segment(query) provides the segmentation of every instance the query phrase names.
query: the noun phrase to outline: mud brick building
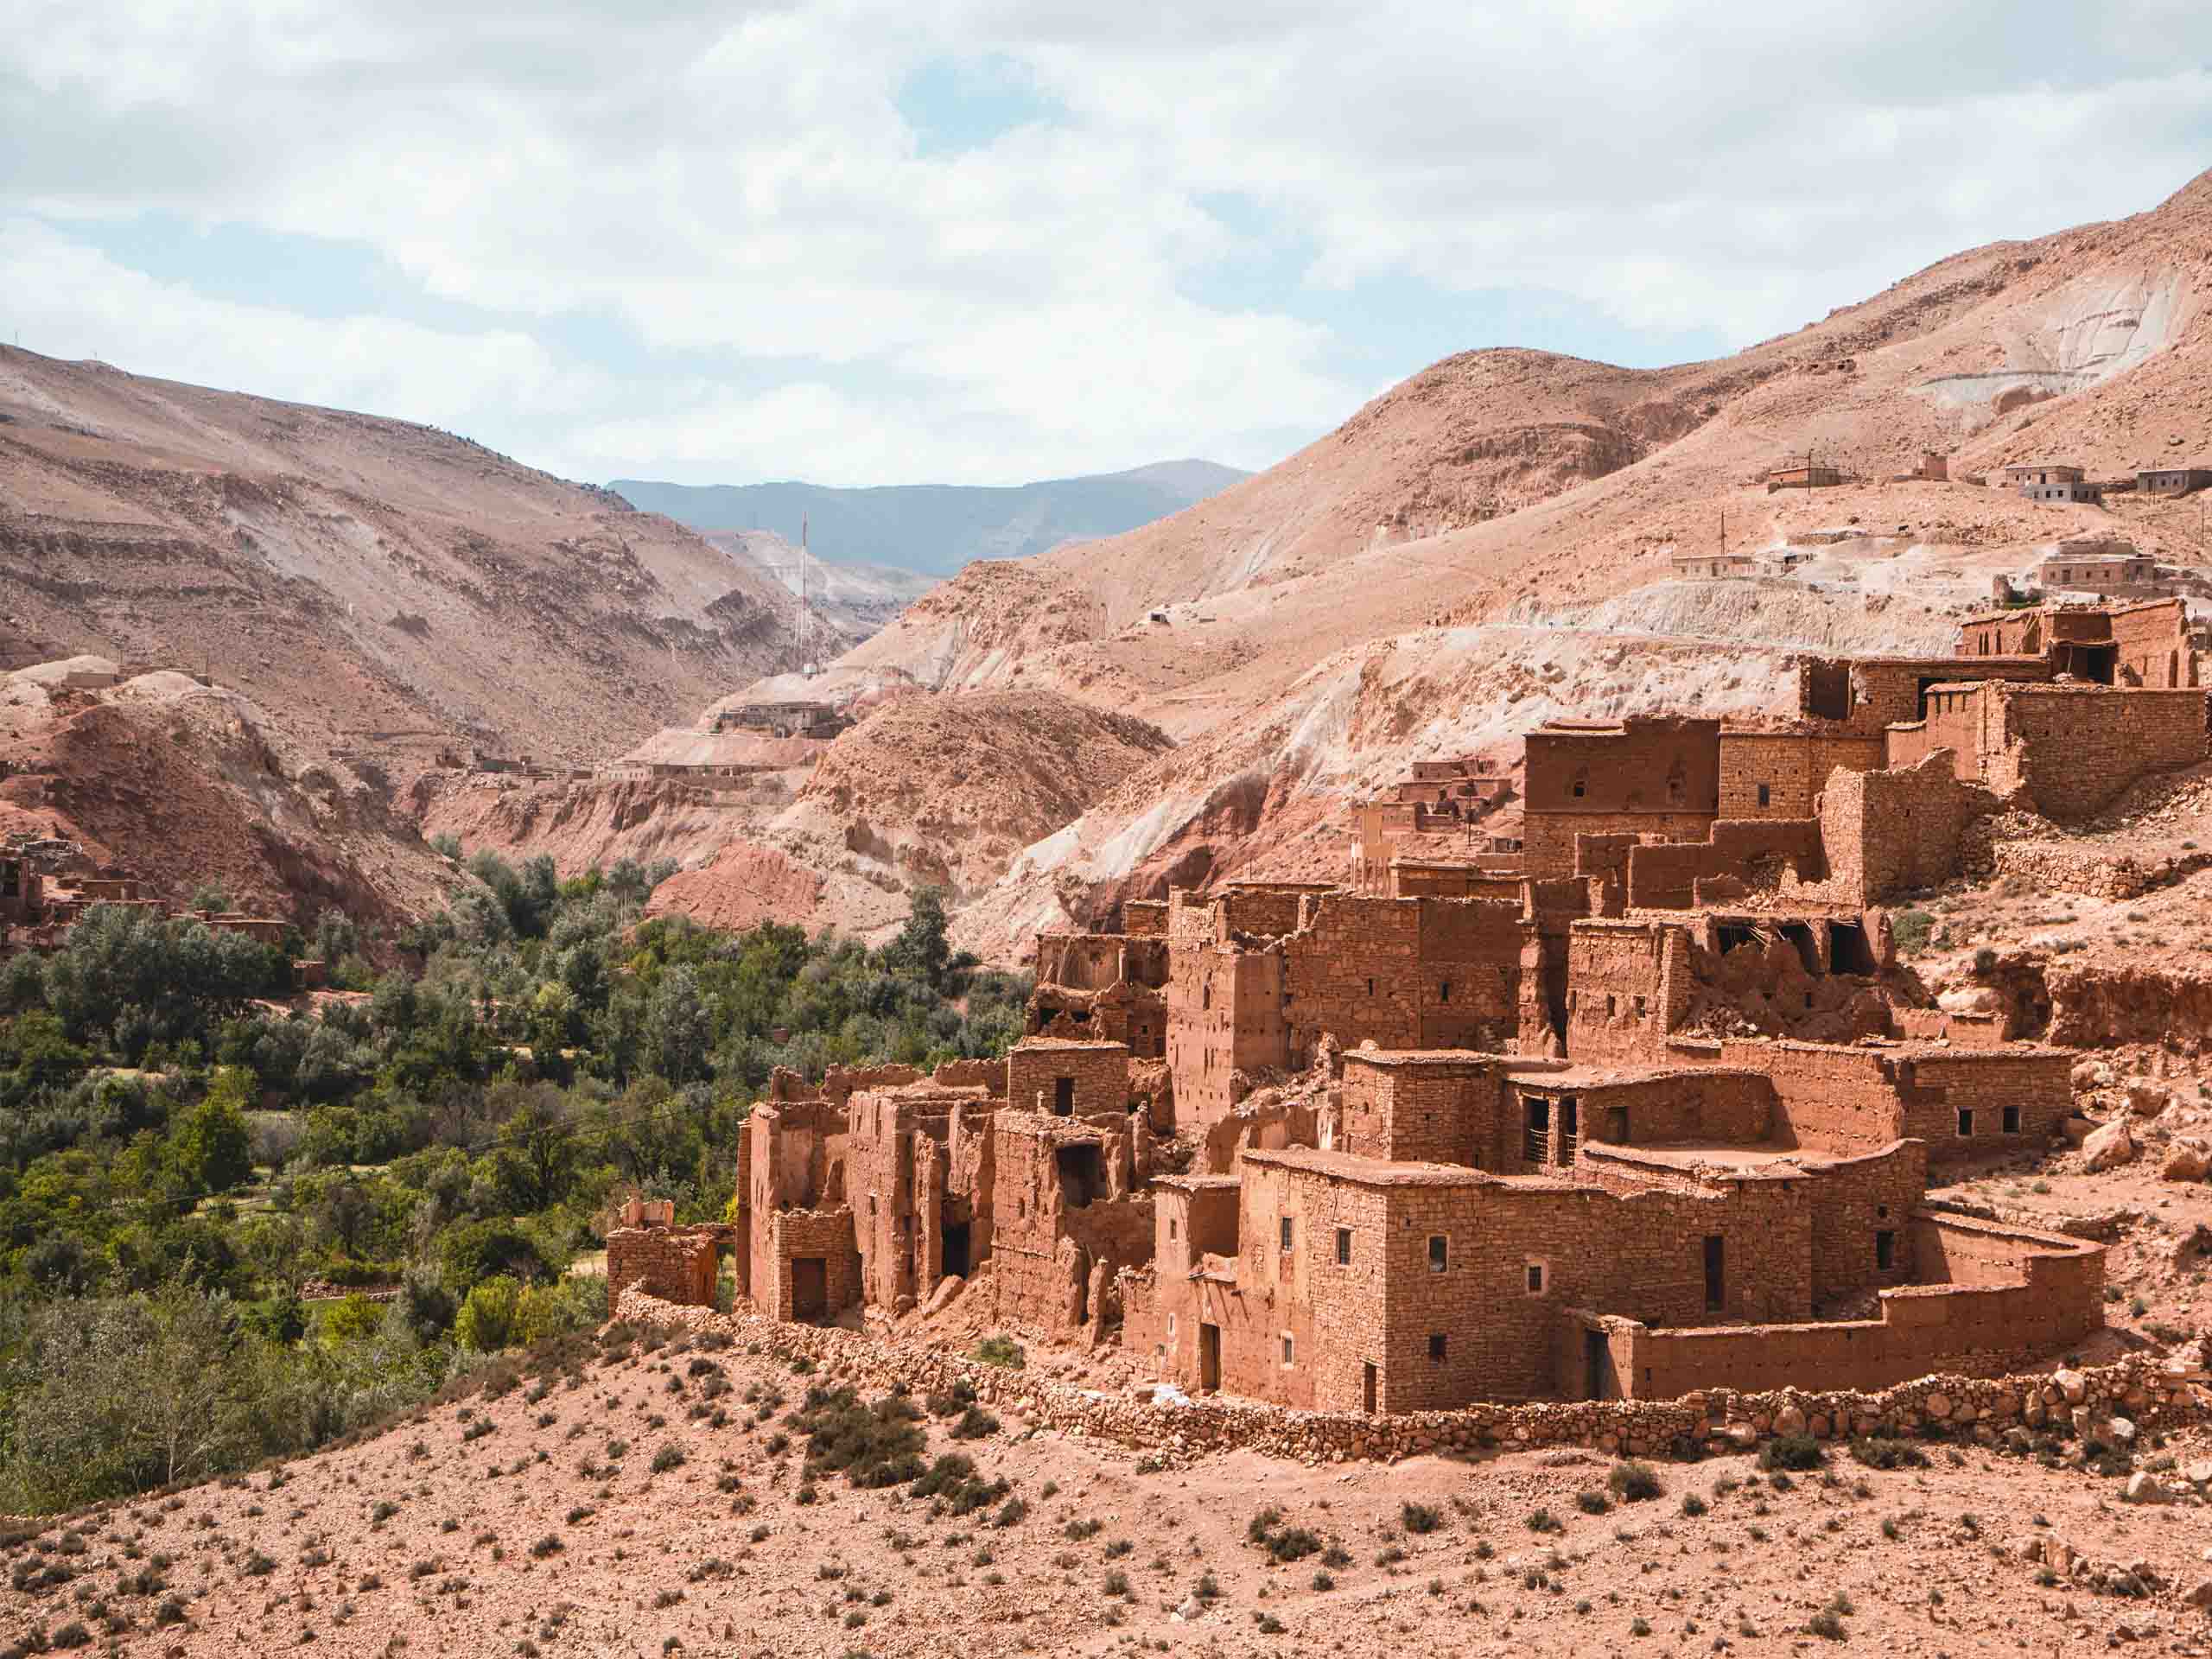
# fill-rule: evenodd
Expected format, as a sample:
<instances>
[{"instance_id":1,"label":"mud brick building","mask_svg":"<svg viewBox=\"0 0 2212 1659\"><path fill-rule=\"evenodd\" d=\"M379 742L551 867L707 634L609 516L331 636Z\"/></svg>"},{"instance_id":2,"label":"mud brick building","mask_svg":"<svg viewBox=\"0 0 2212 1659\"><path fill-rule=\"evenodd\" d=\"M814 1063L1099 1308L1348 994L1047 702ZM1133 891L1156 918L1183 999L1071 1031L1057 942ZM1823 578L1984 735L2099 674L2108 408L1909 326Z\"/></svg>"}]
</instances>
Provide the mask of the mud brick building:
<instances>
[{"instance_id":1,"label":"mud brick building","mask_svg":"<svg viewBox=\"0 0 2212 1659\"><path fill-rule=\"evenodd\" d=\"M1168 948L1164 931L1104 933L1049 931L1037 936L1035 984L1025 1014L1029 1035L1101 1039L1122 1044L1139 1059L1158 1059L1166 1057ZM1164 907L1156 918L1148 914L1129 918L1141 926L1158 921L1164 929Z\"/></svg>"},{"instance_id":2,"label":"mud brick building","mask_svg":"<svg viewBox=\"0 0 2212 1659\"><path fill-rule=\"evenodd\" d=\"M1438 762L1359 810L1349 882L1242 881L1123 905L1116 931L1042 933L1029 1036L1001 1062L836 1070L814 1086L779 1072L740 1147L740 1289L779 1318L922 1318L950 1295L979 1299L987 1317L1064 1340L1118 1341L1173 1382L1296 1406L1388 1412L1521 1398L1649 1398L1713 1387L1880 1387L1939 1368L1993 1376L2076 1344L2101 1324L2102 1253L2094 1244L1956 1217L1924 1202L1929 1169L2053 1144L2072 1105L2069 1057L1944 1014L1897 962L1884 904L1955 875L1977 823L2007 804L2064 817L2094 811L2140 776L2206 757L2206 703L2178 603L2012 610L1968 620L1952 657L1804 661L1796 709L1759 730L1674 716L1548 723L1525 740L1520 844L1440 848L1436 824L1471 825L1510 789L1489 761ZM652 1283L711 1290L715 1243L627 1229L611 1260ZM1173 1125L1180 1173L1155 1171L1153 1128Z\"/></svg>"},{"instance_id":3,"label":"mud brick building","mask_svg":"<svg viewBox=\"0 0 2212 1659\"><path fill-rule=\"evenodd\" d=\"M1389 868L1394 859L1404 856L1448 856L1470 860L1490 849L1492 835L1476 827L1514 797L1514 784L1497 761L1487 757L1472 756L1413 763L1410 775L1355 810L1351 849L1351 886L1363 893L1380 893L1389 891Z\"/></svg>"},{"instance_id":4,"label":"mud brick building","mask_svg":"<svg viewBox=\"0 0 2212 1659\"><path fill-rule=\"evenodd\" d=\"M1518 899L1376 897L1306 884L1231 884L1211 899L1177 891L1172 897L1168 1060L1173 1077L1178 1119L1204 1128L1235 1108L1262 1074L1304 1069L1325 1034L1348 1046L1370 1040L1394 1046L1500 1046L1517 1027L1522 908Z\"/></svg>"}]
</instances>

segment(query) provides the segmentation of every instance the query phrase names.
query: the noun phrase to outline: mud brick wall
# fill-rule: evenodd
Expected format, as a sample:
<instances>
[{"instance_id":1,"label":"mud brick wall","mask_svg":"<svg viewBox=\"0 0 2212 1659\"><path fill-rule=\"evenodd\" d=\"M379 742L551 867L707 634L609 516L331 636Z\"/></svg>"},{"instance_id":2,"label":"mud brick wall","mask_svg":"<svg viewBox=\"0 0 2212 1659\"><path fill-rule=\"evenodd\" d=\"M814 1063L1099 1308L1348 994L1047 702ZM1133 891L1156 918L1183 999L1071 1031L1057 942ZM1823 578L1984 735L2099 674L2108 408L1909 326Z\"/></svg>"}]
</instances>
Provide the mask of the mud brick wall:
<instances>
[{"instance_id":1,"label":"mud brick wall","mask_svg":"<svg viewBox=\"0 0 2212 1659\"><path fill-rule=\"evenodd\" d=\"M741 1274L757 1300L772 1295L779 1268L774 1242L776 1217L785 1210L830 1209L844 1214L849 1133L845 1106L817 1100L770 1100L755 1108L742 1127L746 1143L740 1158L740 1174L747 1184L745 1209L749 1224L749 1262Z\"/></svg>"},{"instance_id":2,"label":"mud brick wall","mask_svg":"<svg viewBox=\"0 0 2212 1659\"><path fill-rule=\"evenodd\" d=\"M1552 1084L1546 1093L1573 1092L1578 1100L1580 1132L1586 1143L1594 1141L1631 1146L1703 1141L1724 1144L1749 1144L1766 1140L1772 1124L1775 1097L1771 1083L1758 1071L1682 1070L1659 1077L1585 1085L1575 1090ZM1620 1113L1625 1113L1626 1136L1622 1135Z\"/></svg>"},{"instance_id":3,"label":"mud brick wall","mask_svg":"<svg viewBox=\"0 0 2212 1659\"><path fill-rule=\"evenodd\" d=\"M1668 841L1696 842L1706 840L1718 813L1713 812L1535 810L1532 807L1523 819L1523 868L1529 876L1548 880L1576 874L1576 838L1580 836L1648 837Z\"/></svg>"},{"instance_id":4,"label":"mud brick wall","mask_svg":"<svg viewBox=\"0 0 2212 1659\"><path fill-rule=\"evenodd\" d=\"M640 1283L649 1294L681 1305L713 1306L718 1258L716 1235L658 1228L616 1228L607 1235L607 1280L613 1293Z\"/></svg>"},{"instance_id":5,"label":"mud brick wall","mask_svg":"<svg viewBox=\"0 0 2212 1659\"><path fill-rule=\"evenodd\" d=\"M1635 1332L1631 1344L1637 1393L1653 1398L1713 1387L1758 1389L1815 1376L1829 1388L1872 1390L1937 1371L1969 1377L1996 1376L2077 1343L2102 1325L2103 1252L2097 1247L2048 1235L2037 1237L2014 1281L1906 1287L1883 1292L1879 1319L1742 1331L1705 1329ZM1921 1211L1912 1218L1913 1249L1924 1268L1971 1247L1963 1242L1982 1224Z\"/></svg>"},{"instance_id":6,"label":"mud brick wall","mask_svg":"<svg viewBox=\"0 0 2212 1659\"><path fill-rule=\"evenodd\" d=\"M1051 1039L1027 1039L1014 1046L1007 1058L1008 1103L1015 1110L1056 1111L1062 1078L1071 1083L1073 1115L1085 1117L1103 1112L1125 1112L1128 1108L1129 1048L1122 1043L1070 1041Z\"/></svg>"},{"instance_id":7,"label":"mud brick wall","mask_svg":"<svg viewBox=\"0 0 2212 1659\"><path fill-rule=\"evenodd\" d=\"M1658 924L1581 921L1570 926L1567 948L1567 1054L1574 1062L1602 1064L1663 1058L1666 1037L1686 1016L1690 993L1688 937L1681 927Z\"/></svg>"},{"instance_id":8,"label":"mud brick wall","mask_svg":"<svg viewBox=\"0 0 2212 1659\"><path fill-rule=\"evenodd\" d=\"M1500 1064L1472 1057L1401 1058L1354 1051L1344 1055L1342 1119L1336 1149L1363 1158L1456 1164L1498 1172L1516 1166L1504 1161Z\"/></svg>"},{"instance_id":9,"label":"mud brick wall","mask_svg":"<svg viewBox=\"0 0 2212 1659\"><path fill-rule=\"evenodd\" d=\"M1303 883L1281 886L1224 887L1217 897L1222 927L1230 934L1274 938L1298 928L1302 900L1315 889Z\"/></svg>"},{"instance_id":10,"label":"mud brick wall","mask_svg":"<svg viewBox=\"0 0 2212 1659\"><path fill-rule=\"evenodd\" d=\"M2172 599L2115 611L2110 615L2110 636L2117 648L2116 683L2153 689L2177 689L2196 686L2199 681L2194 654L2189 642L2185 607L2180 599Z\"/></svg>"},{"instance_id":11,"label":"mud brick wall","mask_svg":"<svg viewBox=\"0 0 2212 1659\"><path fill-rule=\"evenodd\" d=\"M1289 1056L1283 999L1283 958L1278 950L1253 951L1206 944L1174 949L1167 999L1167 1051L1178 1125L1204 1129L1224 1117L1249 1090L1246 1071L1287 1065Z\"/></svg>"},{"instance_id":12,"label":"mud brick wall","mask_svg":"<svg viewBox=\"0 0 2212 1659\"><path fill-rule=\"evenodd\" d=\"M1900 1133L1925 1140L1934 1161L1982 1154L2005 1147L2041 1146L2047 1143L2072 1109L2071 1055L2059 1050L2009 1048L1965 1052L1915 1050L1905 1074ZM2009 1134L2004 1129L2004 1111L2007 1107L2018 1109L2019 1129ZM1972 1135L1961 1136L1957 1115L1964 1109L1974 1112Z\"/></svg>"},{"instance_id":13,"label":"mud brick wall","mask_svg":"<svg viewBox=\"0 0 2212 1659\"><path fill-rule=\"evenodd\" d=\"M1696 883L1719 877L1734 877L1751 885L1769 885L1785 866L1801 877L1815 876L1824 869L1818 820L1769 818L1763 820L1718 820L1711 826L1707 839L1690 842L1642 843L1627 849L1627 904L1633 908L1691 908L1694 903Z\"/></svg>"},{"instance_id":14,"label":"mud brick wall","mask_svg":"<svg viewBox=\"0 0 2212 1659\"><path fill-rule=\"evenodd\" d=\"M854 1219L849 1207L826 1210L787 1210L767 1217L763 1229L766 1268L756 1255L754 1275L754 1300L769 1317L786 1320L795 1318L793 1262L800 1259L820 1259L824 1262L825 1312L831 1315L860 1301L861 1295L861 1262L854 1243Z\"/></svg>"},{"instance_id":15,"label":"mud brick wall","mask_svg":"<svg viewBox=\"0 0 2212 1659\"><path fill-rule=\"evenodd\" d=\"M2113 691L2055 688L2005 694L2008 763L2003 767L1992 757L1990 787L2003 794L2015 768L2020 785L2045 816L2063 820L2083 818L2104 809L2144 776L2197 764L2207 755L2205 694L2199 690Z\"/></svg>"},{"instance_id":16,"label":"mud brick wall","mask_svg":"<svg viewBox=\"0 0 2212 1659\"><path fill-rule=\"evenodd\" d=\"M1283 1018L1287 1023L1290 1064L1303 1064L1325 1033L1348 1047L1370 1039L1386 1048L1420 1046L1424 1002L1437 988L1424 985L1422 955L1423 912L1429 905L1472 905L1488 902L1408 900L1341 893L1316 899L1307 906L1307 924L1284 942Z\"/></svg>"},{"instance_id":17,"label":"mud brick wall","mask_svg":"<svg viewBox=\"0 0 2212 1659\"><path fill-rule=\"evenodd\" d=\"M1883 743L1879 735L1852 736L1816 730L1778 733L1724 732L1720 734L1719 815L1724 821L1763 818L1811 818L1815 813L1815 799L1831 772L1839 766L1853 771L1872 770L1884 764ZM1762 784L1768 789L1768 800L1762 805L1758 794Z\"/></svg>"},{"instance_id":18,"label":"mud brick wall","mask_svg":"<svg viewBox=\"0 0 2212 1659\"><path fill-rule=\"evenodd\" d=\"M1151 938L1164 937L1167 927L1167 903L1160 900L1124 900L1122 906L1122 931L1129 936Z\"/></svg>"},{"instance_id":19,"label":"mud brick wall","mask_svg":"<svg viewBox=\"0 0 2212 1659\"><path fill-rule=\"evenodd\" d=\"M1906 1139L1875 1153L1822 1167L1811 1174L1811 1292L1815 1306L1872 1288L1906 1285L1920 1276L1916 1258L1916 1231L1908 1224L1926 1188L1927 1148L1925 1143ZM1885 1269L1880 1264L1879 1234L1890 1235L1892 1263Z\"/></svg>"},{"instance_id":20,"label":"mud brick wall","mask_svg":"<svg viewBox=\"0 0 2212 1659\"><path fill-rule=\"evenodd\" d=\"M2053 671L2045 657L2004 658L1901 659L1807 659L1799 669L1800 708L1802 717L1832 721L1828 730L1847 735L1880 739L1890 724L1921 719L1921 692L1923 684L1965 679L2030 682L2049 681Z\"/></svg>"},{"instance_id":21,"label":"mud brick wall","mask_svg":"<svg viewBox=\"0 0 2212 1659\"><path fill-rule=\"evenodd\" d=\"M1522 906L1517 893L1511 898L1438 899L1418 903L1419 1040L1421 1046L1500 1048L1517 1030Z\"/></svg>"},{"instance_id":22,"label":"mud brick wall","mask_svg":"<svg viewBox=\"0 0 2212 1659\"><path fill-rule=\"evenodd\" d=\"M1719 1056L1722 1065L1764 1071L1776 1094L1772 1137L1777 1144L1848 1157L1874 1153L1903 1137L1904 1114L1892 1065L1879 1050L1777 1041L1723 1040Z\"/></svg>"},{"instance_id":23,"label":"mud brick wall","mask_svg":"<svg viewBox=\"0 0 2212 1659\"><path fill-rule=\"evenodd\" d=\"M1719 722L1716 720L1669 717L1624 721L1621 727L1586 731L1541 728L1528 734L1524 743L1526 814L1669 813L1716 815L1719 805Z\"/></svg>"},{"instance_id":24,"label":"mud brick wall","mask_svg":"<svg viewBox=\"0 0 2212 1659\"><path fill-rule=\"evenodd\" d=\"M1868 772L1839 772L1832 775L1821 796L1821 839L1828 873L1825 880L1783 880L1783 897L1857 906L1878 904L1897 893L1940 884L1958 873L1962 836L1967 823L1993 810L1996 803L1986 791L1959 782L1948 756L1936 753L1908 766Z\"/></svg>"}]
</instances>

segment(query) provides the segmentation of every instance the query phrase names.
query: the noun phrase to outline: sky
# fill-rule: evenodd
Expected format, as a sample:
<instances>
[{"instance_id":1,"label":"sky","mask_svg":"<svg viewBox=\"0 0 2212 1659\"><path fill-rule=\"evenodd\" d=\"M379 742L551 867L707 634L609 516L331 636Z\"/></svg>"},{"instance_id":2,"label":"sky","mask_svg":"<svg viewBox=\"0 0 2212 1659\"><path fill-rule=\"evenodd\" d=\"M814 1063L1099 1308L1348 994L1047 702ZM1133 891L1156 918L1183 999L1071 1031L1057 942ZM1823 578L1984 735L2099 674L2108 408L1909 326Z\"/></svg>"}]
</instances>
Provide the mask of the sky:
<instances>
[{"instance_id":1,"label":"sky","mask_svg":"<svg viewBox=\"0 0 2212 1659\"><path fill-rule=\"evenodd\" d=\"M1325 433L1400 378L1456 350L1515 344L1643 366L1719 354L1802 325L1956 251L2149 209L2212 162L2212 8L2197 0L1977 3L1579 0L1103 5L1098 0L488 3L424 0L0 0L0 340L149 374L429 422L565 476L712 482L1010 483L1195 455L1257 469Z\"/></svg>"}]
</instances>

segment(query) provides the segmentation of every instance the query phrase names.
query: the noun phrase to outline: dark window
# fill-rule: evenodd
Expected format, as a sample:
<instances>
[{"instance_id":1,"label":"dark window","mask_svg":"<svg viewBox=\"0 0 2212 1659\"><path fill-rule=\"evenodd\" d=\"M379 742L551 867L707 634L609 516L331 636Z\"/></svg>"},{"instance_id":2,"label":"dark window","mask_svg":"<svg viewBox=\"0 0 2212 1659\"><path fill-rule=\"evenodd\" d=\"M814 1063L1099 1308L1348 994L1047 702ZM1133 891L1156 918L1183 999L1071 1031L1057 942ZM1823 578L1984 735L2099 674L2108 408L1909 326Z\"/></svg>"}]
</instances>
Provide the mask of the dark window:
<instances>
[{"instance_id":1,"label":"dark window","mask_svg":"<svg viewBox=\"0 0 2212 1659\"><path fill-rule=\"evenodd\" d=\"M1350 1265L1352 1255L1352 1230L1348 1228L1338 1228L1336 1231L1336 1260L1338 1265Z\"/></svg>"},{"instance_id":2,"label":"dark window","mask_svg":"<svg viewBox=\"0 0 2212 1659\"><path fill-rule=\"evenodd\" d=\"M1545 1268L1541 1262L1530 1262L1526 1265L1526 1285L1528 1292L1532 1294L1541 1294L1545 1287Z\"/></svg>"},{"instance_id":3,"label":"dark window","mask_svg":"<svg viewBox=\"0 0 2212 1659\"><path fill-rule=\"evenodd\" d=\"M1280 1218L1280 1249L1284 1251L1290 1251L1294 1247L1294 1221L1292 1217L1286 1216Z\"/></svg>"},{"instance_id":4,"label":"dark window","mask_svg":"<svg viewBox=\"0 0 2212 1659\"><path fill-rule=\"evenodd\" d=\"M1375 979L1370 976L1366 981L1366 994L1370 996L1375 995Z\"/></svg>"},{"instance_id":5,"label":"dark window","mask_svg":"<svg viewBox=\"0 0 2212 1659\"><path fill-rule=\"evenodd\" d=\"M1762 782L1758 787L1758 804L1764 809L1770 804L1770 786Z\"/></svg>"},{"instance_id":6,"label":"dark window","mask_svg":"<svg viewBox=\"0 0 2212 1659\"><path fill-rule=\"evenodd\" d=\"M1704 1270L1706 1309L1709 1312L1719 1312L1725 1307L1725 1243L1722 1236L1707 1236L1704 1240Z\"/></svg>"},{"instance_id":7,"label":"dark window","mask_svg":"<svg viewBox=\"0 0 2212 1659\"><path fill-rule=\"evenodd\" d=\"M1880 1270L1891 1270L1895 1265L1895 1232L1891 1230L1879 1230L1876 1234L1877 1268Z\"/></svg>"},{"instance_id":8,"label":"dark window","mask_svg":"<svg viewBox=\"0 0 2212 1659\"><path fill-rule=\"evenodd\" d=\"M1442 1333L1432 1333L1428 1338L1428 1353L1432 1361L1442 1362L1446 1357L1446 1336Z\"/></svg>"},{"instance_id":9,"label":"dark window","mask_svg":"<svg viewBox=\"0 0 2212 1659\"><path fill-rule=\"evenodd\" d=\"M1445 1236L1430 1236L1427 1243L1428 1264L1430 1272L1441 1274L1446 1271L1448 1264L1448 1245Z\"/></svg>"},{"instance_id":10,"label":"dark window","mask_svg":"<svg viewBox=\"0 0 2212 1659\"><path fill-rule=\"evenodd\" d=\"M1443 1003L1449 1003L1451 995L1451 982L1447 980L1440 981L1440 1001Z\"/></svg>"},{"instance_id":11,"label":"dark window","mask_svg":"<svg viewBox=\"0 0 2212 1659\"><path fill-rule=\"evenodd\" d=\"M1586 795L1586 785L1584 780L1578 778L1572 783L1571 791L1573 798L1582 798Z\"/></svg>"},{"instance_id":12,"label":"dark window","mask_svg":"<svg viewBox=\"0 0 2212 1659\"><path fill-rule=\"evenodd\" d=\"M1970 1137L1974 1132L1974 1112L1970 1109L1961 1109L1957 1113L1957 1135L1961 1137Z\"/></svg>"},{"instance_id":13,"label":"dark window","mask_svg":"<svg viewBox=\"0 0 2212 1659\"><path fill-rule=\"evenodd\" d=\"M2021 1108L2016 1105L2008 1105L2002 1109L2003 1132L2008 1135L2016 1135L2021 1132Z\"/></svg>"},{"instance_id":14,"label":"dark window","mask_svg":"<svg viewBox=\"0 0 2212 1659\"><path fill-rule=\"evenodd\" d=\"M1052 1110L1055 1115L1065 1116L1071 1115L1074 1104L1076 1079L1071 1075L1055 1077Z\"/></svg>"}]
</instances>

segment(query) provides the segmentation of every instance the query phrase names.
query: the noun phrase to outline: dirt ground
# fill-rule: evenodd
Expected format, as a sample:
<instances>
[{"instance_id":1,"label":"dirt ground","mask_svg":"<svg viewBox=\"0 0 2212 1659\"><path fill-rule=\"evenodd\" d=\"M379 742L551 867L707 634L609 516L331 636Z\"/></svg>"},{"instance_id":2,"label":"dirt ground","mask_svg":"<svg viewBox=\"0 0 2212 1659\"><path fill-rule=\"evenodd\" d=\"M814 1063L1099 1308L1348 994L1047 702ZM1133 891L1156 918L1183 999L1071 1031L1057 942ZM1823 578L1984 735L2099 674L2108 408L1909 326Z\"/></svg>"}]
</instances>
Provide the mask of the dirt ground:
<instances>
[{"instance_id":1,"label":"dirt ground","mask_svg":"<svg viewBox=\"0 0 2212 1659\"><path fill-rule=\"evenodd\" d=\"M0 1630L14 1639L127 1621L111 1651L192 1656L307 1646L342 1653L842 1656L1165 1653L1396 1655L1407 1649L1544 1654L1825 1650L1808 1627L1826 1610L1850 1648L1919 1654L2084 1651L2138 1638L2171 1653L2205 1651L2212 1626L2183 1597L2211 1573L2212 1519L2201 1497L2157 1506L2121 1504L2118 1481L1974 1447L1930 1446L1928 1468L1875 1471L1834 1450L1826 1468L1777 1482L1748 1455L1656 1465L1664 1493L1590 1514L1611 1468L1597 1453L1563 1452L1313 1469L1240 1453L1153 1474L1133 1452L1027 1430L1010 1414L982 1437L955 1441L934 1422L928 1456L960 1451L1027 1507L1009 1521L1001 1499L963 1517L896 1488L858 1491L837 1475L803 1487L798 1441L784 1425L808 1382L763 1358L673 1345L433 1411L373 1440L232 1484L120 1506L6 1552L15 1581L55 1563L78 1576L46 1592L0 1591ZM2143 1598L2042 1585L2018 1545L2045 1536L2138 1574ZM1279 1563L1249 1533L1265 1510L1269 1532L1307 1529L1315 1553ZM2183 1465L2212 1454L2212 1437L2195 1430L2163 1448ZM690 1414L722 1376L724 1426Z\"/></svg>"}]
</instances>

